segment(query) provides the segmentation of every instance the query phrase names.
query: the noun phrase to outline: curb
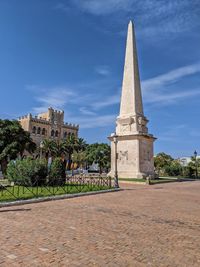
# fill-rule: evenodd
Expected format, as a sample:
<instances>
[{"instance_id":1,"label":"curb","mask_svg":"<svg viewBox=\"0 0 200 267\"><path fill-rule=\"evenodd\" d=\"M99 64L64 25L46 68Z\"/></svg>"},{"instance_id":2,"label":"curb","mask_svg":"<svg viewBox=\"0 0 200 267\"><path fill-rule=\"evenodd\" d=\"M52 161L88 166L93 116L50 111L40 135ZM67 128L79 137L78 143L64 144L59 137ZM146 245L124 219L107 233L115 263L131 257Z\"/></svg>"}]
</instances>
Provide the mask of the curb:
<instances>
[{"instance_id":1,"label":"curb","mask_svg":"<svg viewBox=\"0 0 200 267\"><path fill-rule=\"evenodd\" d=\"M119 180L119 183L129 184L133 184L146 185L146 182L139 182L135 181L137 182L133 181L128 181L126 180L122 181L124 180Z\"/></svg>"},{"instance_id":2,"label":"curb","mask_svg":"<svg viewBox=\"0 0 200 267\"><path fill-rule=\"evenodd\" d=\"M88 196L93 195L105 193L115 192L123 190L124 189L118 188L114 188L112 189L108 189L104 190L87 192L83 193L69 194L53 196L37 198L30 199L24 200L20 200L9 202L4 202L0 203L0 208L13 206L17 206L21 205L38 203L50 201L61 200L73 198L78 197Z\"/></svg>"}]
</instances>

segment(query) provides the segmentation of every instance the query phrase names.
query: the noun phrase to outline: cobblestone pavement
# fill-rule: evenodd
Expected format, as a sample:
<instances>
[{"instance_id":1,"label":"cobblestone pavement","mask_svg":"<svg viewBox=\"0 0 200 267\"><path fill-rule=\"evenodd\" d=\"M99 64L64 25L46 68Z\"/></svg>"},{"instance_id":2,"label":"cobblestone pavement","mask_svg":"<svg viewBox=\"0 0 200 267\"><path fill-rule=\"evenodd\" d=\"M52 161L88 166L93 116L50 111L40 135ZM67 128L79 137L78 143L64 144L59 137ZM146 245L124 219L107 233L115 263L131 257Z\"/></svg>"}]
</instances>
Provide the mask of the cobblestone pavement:
<instances>
[{"instance_id":1,"label":"cobblestone pavement","mask_svg":"<svg viewBox=\"0 0 200 267\"><path fill-rule=\"evenodd\" d=\"M6 267L19 266L36 266L40 267L47 266L84 266L129 266L133 267L148 266L167 266L171 267L178 266L185 267L200 266L200 182L184 182L151 186L141 185L124 185L123 191L63 200L0 209L0 266Z\"/></svg>"}]
</instances>

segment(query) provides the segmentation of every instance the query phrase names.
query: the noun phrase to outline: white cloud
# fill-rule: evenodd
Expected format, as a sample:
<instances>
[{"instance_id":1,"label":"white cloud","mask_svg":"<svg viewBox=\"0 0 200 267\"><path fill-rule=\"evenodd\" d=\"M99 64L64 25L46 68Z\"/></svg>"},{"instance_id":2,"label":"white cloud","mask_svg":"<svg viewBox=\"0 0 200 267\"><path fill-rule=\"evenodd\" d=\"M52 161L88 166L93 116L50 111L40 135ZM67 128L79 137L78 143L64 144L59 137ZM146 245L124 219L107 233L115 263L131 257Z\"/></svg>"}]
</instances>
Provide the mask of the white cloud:
<instances>
[{"instance_id":1,"label":"white cloud","mask_svg":"<svg viewBox=\"0 0 200 267\"><path fill-rule=\"evenodd\" d=\"M128 10L131 6L133 1L131 0L83 0L74 0L73 3L75 3L77 6L78 7L84 11L90 13L94 15L106 15L119 11L124 10L128 11Z\"/></svg>"},{"instance_id":2,"label":"white cloud","mask_svg":"<svg viewBox=\"0 0 200 267\"><path fill-rule=\"evenodd\" d=\"M35 99L39 104L39 106L34 107L33 110L36 113L40 113L46 111L48 107L52 107L56 109L63 109L66 104L72 102L73 100L76 96L75 92L74 92L70 89L62 87L47 88L43 88L33 85L35 86L28 86L28 89L34 88L39 96L36 96Z\"/></svg>"},{"instance_id":3,"label":"white cloud","mask_svg":"<svg viewBox=\"0 0 200 267\"><path fill-rule=\"evenodd\" d=\"M43 88L39 86L28 86L28 89L34 90L40 96L36 96L35 100L40 104L32 109L34 113L41 113L47 111L48 107L52 107L56 109L61 109L65 111L65 117L67 121L70 117L70 121L81 125L81 128L88 128L104 127L110 125L114 122L116 116L108 114L109 115L100 115L94 112L95 102L99 108L101 108L100 101L98 103L98 96L95 94L91 94L87 95L81 93L75 86L73 90L66 87ZM73 105L73 113L69 108L69 104L74 104ZM81 105L85 104L85 106Z\"/></svg>"},{"instance_id":4,"label":"white cloud","mask_svg":"<svg viewBox=\"0 0 200 267\"><path fill-rule=\"evenodd\" d=\"M166 105L174 103L176 103L180 100L183 99L187 99L191 97L199 96L200 94L200 89L197 89L193 90L187 90L183 92L172 93L168 93L164 94L160 92L161 93L157 92L156 94L152 94L147 97L145 97L145 102L148 103L158 103L162 105L164 104Z\"/></svg>"},{"instance_id":5,"label":"white cloud","mask_svg":"<svg viewBox=\"0 0 200 267\"><path fill-rule=\"evenodd\" d=\"M110 106L117 104L120 102L120 95L117 91L116 95L112 96L108 96L101 100L102 101L97 101L91 104L91 107L96 110Z\"/></svg>"},{"instance_id":6,"label":"white cloud","mask_svg":"<svg viewBox=\"0 0 200 267\"><path fill-rule=\"evenodd\" d=\"M182 79L194 74L200 73L200 63L196 63L194 64L178 68L170 71L161 75L142 81L142 90L144 102L149 103L156 103L167 104L177 103L178 100L185 99L191 97L200 96L200 89L185 89L181 91L177 87L176 91L172 90L170 86L177 82L178 82ZM106 97L100 101L98 100L94 101L91 105L92 108L96 110L100 109L120 103L121 87L115 95Z\"/></svg>"},{"instance_id":7,"label":"white cloud","mask_svg":"<svg viewBox=\"0 0 200 267\"><path fill-rule=\"evenodd\" d=\"M84 129L94 128L110 126L111 124L112 126L116 118L116 115L101 115L103 116L99 116L89 117L90 116L84 117L70 117L70 118L73 122L78 124L81 125L81 128Z\"/></svg>"},{"instance_id":8,"label":"white cloud","mask_svg":"<svg viewBox=\"0 0 200 267\"><path fill-rule=\"evenodd\" d=\"M96 113L90 110L85 107L81 107L79 110L81 114L85 115L89 115L90 116L91 115L92 116L96 115Z\"/></svg>"},{"instance_id":9,"label":"white cloud","mask_svg":"<svg viewBox=\"0 0 200 267\"><path fill-rule=\"evenodd\" d=\"M111 114L101 115L100 110L113 105L118 104L119 106L121 89L116 90L116 94L110 96L93 93L94 83L92 81L91 83L71 86L67 87L41 88L37 86L33 86L28 88L34 88L34 92L37 92L36 100L39 104L33 108L33 112L40 113L46 111L48 107L52 106L54 108L59 109L63 109L72 122L80 124L82 128L87 128L104 127L111 124L115 121L116 115ZM200 71L200 63L194 64L182 67L157 76L142 82L142 89L144 102L152 104L166 105L178 103L179 100L186 99L197 96L200 96L200 90L195 88L181 90L176 86L174 88L174 83L179 81L184 78L199 73ZM93 92L88 94L82 93L85 91L91 90ZM98 87L98 82L95 88L101 88L102 84ZM72 104L73 106L73 112L71 112Z\"/></svg>"},{"instance_id":10,"label":"white cloud","mask_svg":"<svg viewBox=\"0 0 200 267\"><path fill-rule=\"evenodd\" d=\"M96 72L101 75L106 76L110 75L111 72L109 66L101 65L102 66L98 66L95 68L95 72Z\"/></svg>"},{"instance_id":11,"label":"white cloud","mask_svg":"<svg viewBox=\"0 0 200 267\"><path fill-rule=\"evenodd\" d=\"M136 0L71 0L62 8L73 6L82 12L88 13L97 16L107 16L107 19L115 23L106 23L106 29L100 29L104 32L111 32L116 31L115 24L119 33L123 30L119 26L119 24L124 25L129 20L133 18L140 36L152 37L155 39L147 39L153 41L156 39L161 38L169 34L171 35L186 31L200 24L199 18L200 14L200 6L198 0L170 0L166 1L150 0L144 0L140 1Z\"/></svg>"},{"instance_id":12,"label":"white cloud","mask_svg":"<svg viewBox=\"0 0 200 267\"><path fill-rule=\"evenodd\" d=\"M178 138L182 135L183 131L184 131L189 127L185 124L181 124L177 125L170 125L170 127L166 127L162 133L163 134L160 134L159 140L166 141L174 142L178 142L178 141L182 142L182 139Z\"/></svg>"},{"instance_id":13,"label":"white cloud","mask_svg":"<svg viewBox=\"0 0 200 267\"><path fill-rule=\"evenodd\" d=\"M66 12L68 12L72 9L71 8L63 3L59 3L53 8L59 10Z\"/></svg>"},{"instance_id":14,"label":"white cloud","mask_svg":"<svg viewBox=\"0 0 200 267\"><path fill-rule=\"evenodd\" d=\"M166 85L174 83L184 77L200 72L200 63L195 63L197 64L194 64L178 68L174 70L168 72L164 74L149 79L142 82L142 87L144 92L145 91L160 88Z\"/></svg>"},{"instance_id":15,"label":"white cloud","mask_svg":"<svg viewBox=\"0 0 200 267\"><path fill-rule=\"evenodd\" d=\"M196 138L196 137L200 137L200 131L196 129L191 129L193 130L190 130L189 134L191 135L189 136Z\"/></svg>"},{"instance_id":16,"label":"white cloud","mask_svg":"<svg viewBox=\"0 0 200 267\"><path fill-rule=\"evenodd\" d=\"M47 111L49 107L50 106L40 106L38 107L33 107L33 109L32 109L34 113L39 114Z\"/></svg>"},{"instance_id":17,"label":"white cloud","mask_svg":"<svg viewBox=\"0 0 200 267\"><path fill-rule=\"evenodd\" d=\"M171 92L172 89L169 86L173 84L188 76L200 73L200 63L195 63L197 64L194 64L175 69L166 73L149 79L142 82L142 89L144 100L145 102L150 103L163 103L167 104L176 102L177 100L200 95L200 90L198 89L190 89L178 90Z\"/></svg>"}]
</instances>

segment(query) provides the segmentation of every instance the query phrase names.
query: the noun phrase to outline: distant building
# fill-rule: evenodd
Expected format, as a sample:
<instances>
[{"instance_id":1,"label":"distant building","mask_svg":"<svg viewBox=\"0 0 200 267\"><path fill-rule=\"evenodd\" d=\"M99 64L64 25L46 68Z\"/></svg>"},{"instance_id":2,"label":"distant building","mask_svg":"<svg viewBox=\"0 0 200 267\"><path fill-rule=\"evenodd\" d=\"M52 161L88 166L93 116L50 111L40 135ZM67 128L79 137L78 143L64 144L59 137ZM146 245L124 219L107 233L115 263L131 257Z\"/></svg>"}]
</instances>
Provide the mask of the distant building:
<instances>
[{"instance_id":1,"label":"distant building","mask_svg":"<svg viewBox=\"0 0 200 267\"><path fill-rule=\"evenodd\" d=\"M191 157L181 157L177 159L182 166L187 166L191 161ZM197 159L200 158L200 156L197 156Z\"/></svg>"},{"instance_id":2,"label":"distant building","mask_svg":"<svg viewBox=\"0 0 200 267\"><path fill-rule=\"evenodd\" d=\"M52 108L48 108L48 112L39 114L36 116L32 116L32 114L28 114L28 115L20 117L19 120L24 130L30 132L31 136L31 137L38 147L43 139L51 139L56 141L64 140L70 135L75 135L77 138L78 136L79 125L77 125L69 123L64 123L64 111L59 111L55 110Z\"/></svg>"}]
</instances>

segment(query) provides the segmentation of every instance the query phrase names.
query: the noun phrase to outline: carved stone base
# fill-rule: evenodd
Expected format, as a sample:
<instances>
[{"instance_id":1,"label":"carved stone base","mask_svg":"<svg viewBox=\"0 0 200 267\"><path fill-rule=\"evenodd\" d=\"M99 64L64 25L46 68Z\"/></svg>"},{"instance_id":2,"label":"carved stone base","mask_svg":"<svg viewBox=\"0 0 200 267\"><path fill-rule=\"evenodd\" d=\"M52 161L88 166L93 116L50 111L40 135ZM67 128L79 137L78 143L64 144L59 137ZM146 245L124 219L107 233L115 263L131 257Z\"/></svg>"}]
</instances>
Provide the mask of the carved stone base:
<instances>
[{"instance_id":1,"label":"carved stone base","mask_svg":"<svg viewBox=\"0 0 200 267\"><path fill-rule=\"evenodd\" d=\"M116 137L118 141L117 144L117 155L115 153L115 145L113 141L113 137L108 137L111 142L111 170L109 174L112 177L114 177L115 169L115 157L117 156L117 170L119 178L145 178L148 176L154 177L154 173L153 150L153 143L155 138L150 135L140 134L136 135L125 135Z\"/></svg>"}]
</instances>

